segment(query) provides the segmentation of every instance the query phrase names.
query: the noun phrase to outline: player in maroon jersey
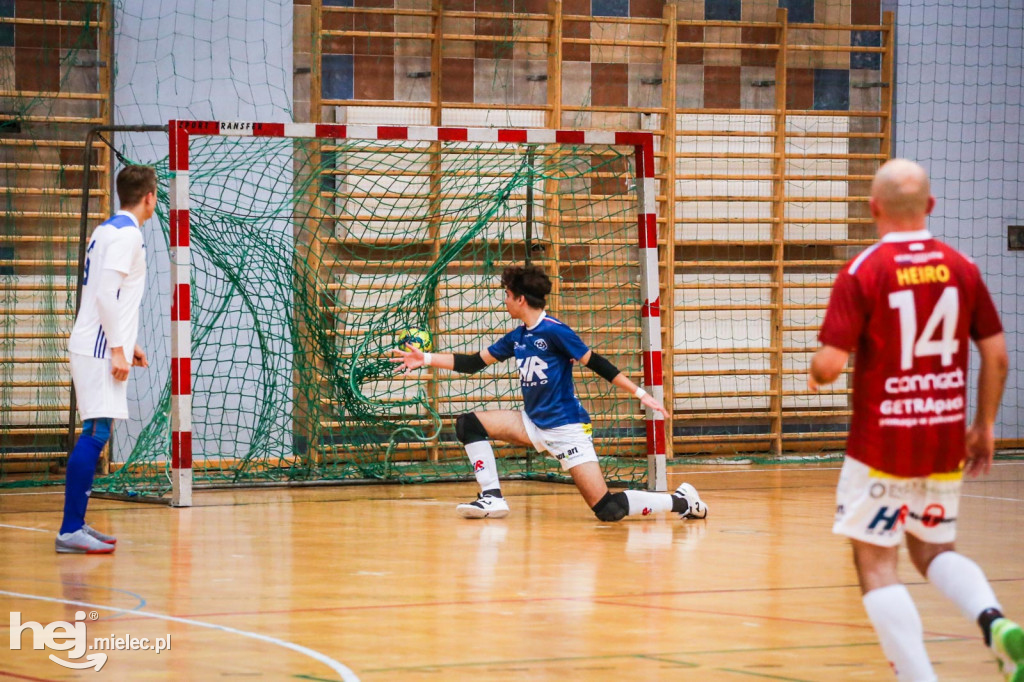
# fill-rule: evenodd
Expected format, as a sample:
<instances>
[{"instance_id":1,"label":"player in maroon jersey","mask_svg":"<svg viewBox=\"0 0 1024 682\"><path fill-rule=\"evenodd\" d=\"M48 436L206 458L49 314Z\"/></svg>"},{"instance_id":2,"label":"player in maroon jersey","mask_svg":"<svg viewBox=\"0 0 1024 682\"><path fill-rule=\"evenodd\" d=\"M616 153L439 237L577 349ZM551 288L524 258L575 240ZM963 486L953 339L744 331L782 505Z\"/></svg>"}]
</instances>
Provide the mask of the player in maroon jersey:
<instances>
[{"instance_id":1,"label":"player in maroon jersey","mask_svg":"<svg viewBox=\"0 0 1024 682\"><path fill-rule=\"evenodd\" d=\"M910 161L896 158L881 166L872 183L870 206L881 239L846 265L837 277L819 337L822 346L812 359L808 382L812 390L836 380L854 351L853 412L846 454L837 490L837 508L833 532L850 537L866 611L899 678L917 682L936 679L924 645L921 620L912 599L897 575L897 552L904 535L914 567L983 629L984 640L994 648L1006 680L1024 681L1024 631L1005 616L981 568L953 549L963 472L975 477L990 470L994 448L994 423L1009 365L1002 325L976 264L933 237L924 225L935 204L924 168ZM981 357L977 409L972 425L966 425L966 375L970 340L977 345Z\"/></svg>"}]
</instances>

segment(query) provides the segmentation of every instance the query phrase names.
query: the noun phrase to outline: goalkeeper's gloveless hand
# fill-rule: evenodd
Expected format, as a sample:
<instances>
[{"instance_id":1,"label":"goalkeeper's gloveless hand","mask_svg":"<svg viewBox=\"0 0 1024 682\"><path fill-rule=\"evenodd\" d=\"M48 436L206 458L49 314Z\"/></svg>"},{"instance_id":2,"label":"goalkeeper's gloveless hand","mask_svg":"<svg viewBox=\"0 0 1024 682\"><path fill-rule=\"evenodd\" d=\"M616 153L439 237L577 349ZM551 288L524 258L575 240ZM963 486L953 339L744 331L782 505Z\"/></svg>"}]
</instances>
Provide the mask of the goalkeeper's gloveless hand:
<instances>
[{"instance_id":1,"label":"goalkeeper's gloveless hand","mask_svg":"<svg viewBox=\"0 0 1024 682\"><path fill-rule=\"evenodd\" d=\"M667 410L663 404L649 394L645 394L640 400L642 405L662 415L666 420L670 416Z\"/></svg>"},{"instance_id":2,"label":"goalkeeper's gloveless hand","mask_svg":"<svg viewBox=\"0 0 1024 682\"><path fill-rule=\"evenodd\" d=\"M425 355L421 349L417 347L406 345L409 350L395 349L391 352L394 357L389 358L392 363L396 363L396 371L400 373L405 373L426 366Z\"/></svg>"}]
</instances>

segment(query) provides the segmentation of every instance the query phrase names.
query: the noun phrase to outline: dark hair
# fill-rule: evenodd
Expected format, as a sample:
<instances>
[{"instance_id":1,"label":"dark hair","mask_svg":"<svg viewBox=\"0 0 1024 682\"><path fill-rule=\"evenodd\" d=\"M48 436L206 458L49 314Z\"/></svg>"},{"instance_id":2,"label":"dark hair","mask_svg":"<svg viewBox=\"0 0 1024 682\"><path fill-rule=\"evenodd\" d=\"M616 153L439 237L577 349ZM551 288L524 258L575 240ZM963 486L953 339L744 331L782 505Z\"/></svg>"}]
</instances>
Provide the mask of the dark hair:
<instances>
[{"instance_id":1,"label":"dark hair","mask_svg":"<svg viewBox=\"0 0 1024 682\"><path fill-rule=\"evenodd\" d=\"M152 166L140 165L131 165L122 169L118 174L116 180L116 191L122 208L130 208L140 203L148 193L157 191L157 178L155 170Z\"/></svg>"},{"instance_id":2,"label":"dark hair","mask_svg":"<svg viewBox=\"0 0 1024 682\"><path fill-rule=\"evenodd\" d=\"M548 275L540 268L536 266L509 266L502 272L501 283L504 288L510 290L514 296L524 296L528 305L534 308L544 308L546 304L546 296L550 293L552 286Z\"/></svg>"}]
</instances>

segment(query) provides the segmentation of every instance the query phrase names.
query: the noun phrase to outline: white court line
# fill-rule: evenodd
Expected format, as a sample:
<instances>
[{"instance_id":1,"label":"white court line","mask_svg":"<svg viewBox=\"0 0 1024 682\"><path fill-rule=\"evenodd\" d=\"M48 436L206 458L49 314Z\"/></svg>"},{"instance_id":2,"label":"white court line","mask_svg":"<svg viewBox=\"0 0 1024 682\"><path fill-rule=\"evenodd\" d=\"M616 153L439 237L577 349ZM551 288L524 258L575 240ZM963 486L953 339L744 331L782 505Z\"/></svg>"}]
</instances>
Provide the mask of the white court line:
<instances>
[{"instance_id":1,"label":"white court line","mask_svg":"<svg viewBox=\"0 0 1024 682\"><path fill-rule=\"evenodd\" d=\"M36 528L19 526L6 524L0 524L0 528L7 528L38 532L49 533L53 533L54 531L47 529Z\"/></svg>"},{"instance_id":2,"label":"white court line","mask_svg":"<svg viewBox=\"0 0 1024 682\"><path fill-rule=\"evenodd\" d=\"M961 497L971 498L992 500L1013 502L1024 503L1024 499L1014 498L1009 498L992 496L976 495L970 495L962 494Z\"/></svg>"},{"instance_id":3,"label":"white court line","mask_svg":"<svg viewBox=\"0 0 1024 682\"><path fill-rule=\"evenodd\" d=\"M63 495L65 491L61 490L54 490L56 491L38 492L4 492L0 493L0 497L17 496L40 495Z\"/></svg>"},{"instance_id":4,"label":"white court line","mask_svg":"<svg viewBox=\"0 0 1024 682\"><path fill-rule=\"evenodd\" d=\"M348 668L342 664L314 650L290 642L265 635L249 632L226 626L214 624L196 620L110 606L85 602L0 590L0 595L86 607L92 609L111 611L140 616L212 629L252 638L261 641L280 646L310 657L330 668L339 675L344 682L359 682L359 678Z\"/></svg>"}]
</instances>

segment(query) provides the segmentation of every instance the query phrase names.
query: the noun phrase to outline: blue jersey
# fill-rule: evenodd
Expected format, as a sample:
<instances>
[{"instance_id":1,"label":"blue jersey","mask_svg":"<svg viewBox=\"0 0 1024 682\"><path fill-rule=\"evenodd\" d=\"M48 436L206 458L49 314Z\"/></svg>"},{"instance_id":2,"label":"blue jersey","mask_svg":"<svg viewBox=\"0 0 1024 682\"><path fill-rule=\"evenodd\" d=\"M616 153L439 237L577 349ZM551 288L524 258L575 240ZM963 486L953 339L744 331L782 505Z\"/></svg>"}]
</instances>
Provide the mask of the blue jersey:
<instances>
[{"instance_id":1,"label":"blue jersey","mask_svg":"<svg viewBox=\"0 0 1024 682\"><path fill-rule=\"evenodd\" d=\"M572 378L573 360L580 359L590 350L570 327L545 314L532 329L523 325L512 331L487 349L496 360L504 360L514 356L518 367L526 414L538 427L548 429L570 424L591 422L588 414L575 394Z\"/></svg>"}]
</instances>

